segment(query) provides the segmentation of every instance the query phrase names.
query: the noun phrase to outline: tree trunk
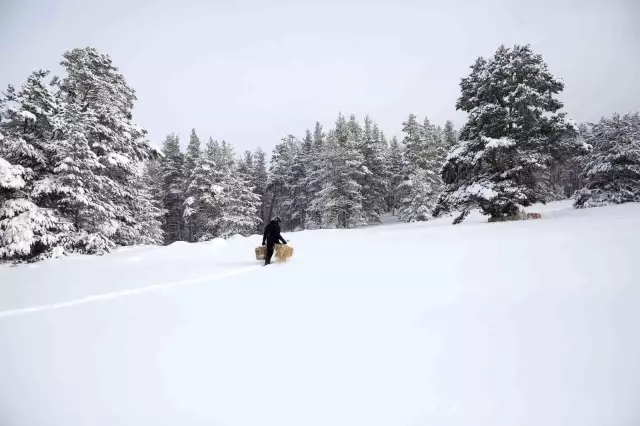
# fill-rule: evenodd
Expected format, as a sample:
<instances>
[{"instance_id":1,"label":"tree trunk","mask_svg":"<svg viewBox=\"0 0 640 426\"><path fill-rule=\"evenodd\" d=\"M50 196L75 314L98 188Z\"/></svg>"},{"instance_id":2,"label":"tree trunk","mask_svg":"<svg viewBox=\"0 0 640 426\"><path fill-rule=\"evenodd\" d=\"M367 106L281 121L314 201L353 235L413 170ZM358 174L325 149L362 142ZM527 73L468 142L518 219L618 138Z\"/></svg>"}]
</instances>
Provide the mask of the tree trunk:
<instances>
[{"instance_id":1,"label":"tree trunk","mask_svg":"<svg viewBox=\"0 0 640 426\"><path fill-rule=\"evenodd\" d=\"M274 190L269 208L269 214L267 218L266 218L268 222L272 217L273 212L273 208L275 201L276 197L276 193Z\"/></svg>"}]
</instances>

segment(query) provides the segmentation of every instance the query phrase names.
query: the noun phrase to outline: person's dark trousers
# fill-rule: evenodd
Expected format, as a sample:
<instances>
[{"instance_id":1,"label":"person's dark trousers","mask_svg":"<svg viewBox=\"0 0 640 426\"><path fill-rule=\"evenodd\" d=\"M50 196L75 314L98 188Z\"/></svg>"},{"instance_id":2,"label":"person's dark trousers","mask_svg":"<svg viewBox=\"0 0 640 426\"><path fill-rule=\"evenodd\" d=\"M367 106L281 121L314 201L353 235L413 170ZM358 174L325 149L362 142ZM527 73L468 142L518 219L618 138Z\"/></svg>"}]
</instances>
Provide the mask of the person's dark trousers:
<instances>
[{"instance_id":1,"label":"person's dark trousers","mask_svg":"<svg viewBox=\"0 0 640 426\"><path fill-rule=\"evenodd\" d=\"M273 255L274 251L274 243L268 242L267 245L267 250L265 258L265 265L267 265L271 263L271 259Z\"/></svg>"}]
</instances>

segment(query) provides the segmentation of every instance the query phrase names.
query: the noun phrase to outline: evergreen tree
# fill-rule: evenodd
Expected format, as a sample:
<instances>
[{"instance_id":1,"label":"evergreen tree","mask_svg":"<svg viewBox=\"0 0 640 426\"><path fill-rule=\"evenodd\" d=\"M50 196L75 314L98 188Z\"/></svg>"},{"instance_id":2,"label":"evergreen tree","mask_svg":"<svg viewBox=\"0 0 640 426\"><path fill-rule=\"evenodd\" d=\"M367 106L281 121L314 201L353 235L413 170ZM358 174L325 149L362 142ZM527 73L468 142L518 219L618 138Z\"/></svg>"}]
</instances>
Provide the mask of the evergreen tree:
<instances>
[{"instance_id":1,"label":"evergreen tree","mask_svg":"<svg viewBox=\"0 0 640 426\"><path fill-rule=\"evenodd\" d=\"M371 223L380 221L380 215L385 212L386 208L385 203L385 198L387 194L387 170L385 158L385 148L382 142L379 129L369 116L365 116L364 137L360 149L363 159L363 175L362 182L363 208L367 221Z\"/></svg>"},{"instance_id":2,"label":"evergreen tree","mask_svg":"<svg viewBox=\"0 0 640 426\"><path fill-rule=\"evenodd\" d=\"M148 234L152 235L152 239L159 235L161 238L158 242L152 243L160 245L164 243L164 225L167 212L164 208L163 203L163 183L161 163L162 153L160 155L145 162L141 180L141 185L146 191L148 195L148 202L151 206L146 209L149 213L149 220L155 220L154 224L159 226L159 231L154 229L152 230L150 225Z\"/></svg>"},{"instance_id":3,"label":"evergreen tree","mask_svg":"<svg viewBox=\"0 0 640 426\"><path fill-rule=\"evenodd\" d=\"M38 260L50 257L55 257L61 254L61 244L65 241L71 226L59 217L54 210L40 207L28 199L28 193L22 192L29 187L29 175L21 165L12 165L0 156L0 259L18 260Z\"/></svg>"},{"instance_id":4,"label":"evergreen tree","mask_svg":"<svg viewBox=\"0 0 640 426\"><path fill-rule=\"evenodd\" d=\"M561 136L572 129L562 113L558 113L563 104L554 97L563 90L564 84L550 73L541 56L533 53L528 46L515 46L511 49L501 46L490 60L478 58L469 77L462 79L461 86L462 92L455 107L468 113L469 117L460 134L460 141L449 154L443 169L442 177L447 186L438 203L436 214L457 210L463 212L453 223L460 222L474 205L480 207L483 213L496 217L515 215L521 206L528 206L536 202L544 202L548 196L547 176L550 162L561 147Z\"/></svg>"},{"instance_id":5,"label":"evergreen tree","mask_svg":"<svg viewBox=\"0 0 640 426\"><path fill-rule=\"evenodd\" d=\"M109 57L91 48L73 50L65 53L61 64L67 73L66 77L57 82L65 108L63 118L66 122L60 135L62 142L55 145L76 156L79 162L72 164L59 152L53 155L57 162L56 169L65 172L58 188L64 209L71 209L78 234L71 246L78 252L103 252L118 244L125 244L138 239L139 222L134 212L144 207L135 205L144 201L138 198L135 185L139 164L151 156L152 150L145 137L146 131L132 123L132 110L136 98L134 90L130 88ZM74 176L86 176L94 174L92 183L74 183ZM82 201L83 194L92 206L88 209L78 206ZM77 190L76 196L69 195ZM67 120L76 120L73 124Z\"/></svg>"},{"instance_id":6,"label":"evergreen tree","mask_svg":"<svg viewBox=\"0 0 640 426\"><path fill-rule=\"evenodd\" d=\"M58 120L57 115L60 108L60 102L46 82L48 71L35 71L27 80L18 93L11 85L0 98L0 260L5 259L16 261L28 260L32 261L63 254L62 246L69 236L71 226L52 205L50 186L52 168L50 158L50 142Z\"/></svg>"},{"instance_id":7,"label":"evergreen tree","mask_svg":"<svg viewBox=\"0 0 640 426\"><path fill-rule=\"evenodd\" d=\"M223 163L222 156L222 150L220 144L217 140L214 140L210 137L207 146L207 154L208 158L216 164L219 165Z\"/></svg>"},{"instance_id":8,"label":"evergreen tree","mask_svg":"<svg viewBox=\"0 0 640 426\"><path fill-rule=\"evenodd\" d=\"M572 139L568 142L564 141L562 145L569 145L582 146L582 149L567 151L562 155L556 157L550 169L550 190L554 200L561 200L570 198L579 190L585 187L583 172L583 164L585 155L588 153L588 146L584 141L590 137L590 130L585 124L578 126L578 132L574 134L567 134L562 137L565 139Z\"/></svg>"},{"instance_id":9,"label":"evergreen tree","mask_svg":"<svg viewBox=\"0 0 640 426\"><path fill-rule=\"evenodd\" d=\"M191 210L190 215L193 221L193 232L192 241L207 241L219 236L220 230L216 221L223 213L223 201L221 195L224 189L224 174L216 161L220 161L220 148L218 143L210 138L205 149L194 169L188 191L188 196L185 202L186 207Z\"/></svg>"},{"instance_id":10,"label":"evergreen tree","mask_svg":"<svg viewBox=\"0 0 640 426\"><path fill-rule=\"evenodd\" d=\"M276 146L272 155L267 184L268 201L267 218L270 219L276 216L281 216L284 221L285 228L288 222L286 215L288 212L287 207L290 202L289 195L287 191L290 180L289 175L294 156L294 145L295 137L290 135L286 138L282 139L281 143Z\"/></svg>"},{"instance_id":11,"label":"evergreen tree","mask_svg":"<svg viewBox=\"0 0 640 426\"><path fill-rule=\"evenodd\" d=\"M349 131L346 119L342 113L339 113L338 117L336 121L335 130L335 136L338 143L342 145L346 144L349 136Z\"/></svg>"},{"instance_id":12,"label":"evergreen tree","mask_svg":"<svg viewBox=\"0 0 640 426\"><path fill-rule=\"evenodd\" d=\"M325 167L325 163L323 158L324 152L324 143L325 135L319 122L316 122L313 134L313 143L309 160L309 165L308 176L306 184L309 195L309 204L307 210L305 228L310 229L315 229L321 227L323 214L322 207L317 201L320 192L323 188L326 180Z\"/></svg>"},{"instance_id":13,"label":"evergreen tree","mask_svg":"<svg viewBox=\"0 0 640 426\"><path fill-rule=\"evenodd\" d=\"M198 228L203 219L198 217L199 211L198 206L195 204L201 195L199 185L192 185L193 181L197 178L194 174L201 159L201 145L195 129L192 129L184 158L184 168L185 184L184 193L185 195L183 215L184 238L189 242L196 242L200 231Z\"/></svg>"},{"instance_id":14,"label":"evergreen tree","mask_svg":"<svg viewBox=\"0 0 640 426\"><path fill-rule=\"evenodd\" d=\"M404 124L403 130L406 134L405 139L405 164L403 180L398 187L399 215L403 219L409 221L426 220L430 218L442 185L439 173L444 157L444 144L441 129L431 124L427 117L421 126L412 114L409 118Z\"/></svg>"},{"instance_id":15,"label":"evergreen tree","mask_svg":"<svg viewBox=\"0 0 640 426\"><path fill-rule=\"evenodd\" d=\"M395 135L391 141L389 149L388 159L389 181L388 204L391 211L395 214L396 209L399 208L401 199L398 196L398 190L405 179L405 163L403 150Z\"/></svg>"},{"instance_id":16,"label":"evergreen tree","mask_svg":"<svg viewBox=\"0 0 640 426\"><path fill-rule=\"evenodd\" d=\"M176 134L171 134L166 137L164 142L162 151L164 156L160 162L160 167L162 175L162 200L163 208L167 211L164 221L163 228L165 236L165 243L168 244L182 240L184 227L182 218L183 214L184 193L183 191L185 179L184 174L184 156L180 150L180 143L179 138Z\"/></svg>"},{"instance_id":17,"label":"evergreen tree","mask_svg":"<svg viewBox=\"0 0 640 426\"><path fill-rule=\"evenodd\" d=\"M194 128L191 131L189 142L187 146L185 155L184 156L185 176L189 176L199 162L201 154L201 145L200 140Z\"/></svg>"},{"instance_id":18,"label":"evergreen tree","mask_svg":"<svg viewBox=\"0 0 640 426\"><path fill-rule=\"evenodd\" d=\"M75 231L65 247L68 251L90 254L104 254L116 247L115 239L121 220L129 220L130 210L123 200L113 200L111 194L120 192L121 187L104 173L104 166L99 155L91 148L90 133L86 128L85 117L78 104L72 103L66 106L61 130L62 138L56 142L56 148L52 158L55 173L52 177L52 185L48 185L44 190L52 189L56 196L56 206L63 216L69 219L73 225Z\"/></svg>"},{"instance_id":19,"label":"evergreen tree","mask_svg":"<svg viewBox=\"0 0 640 426\"><path fill-rule=\"evenodd\" d=\"M237 170L228 172L224 175L223 184L221 190L216 191L216 195L219 199L219 203L222 208L221 214L212 222L218 236L225 238L238 234L245 236L251 235L255 231L257 224L261 222L258 214L258 210L260 201L259 196L254 193L249 181L241 174Z\"/></svg>"},{"instance_id":20,"label":"evergreen tree","mask_svg":"<svg viewBox=\"0 0 640 426\"><path fill-rule=\"evenodd\" d=\"M349 228L364 225L366 220L362 204L363 200L361 182L364 176L363 165L364 159L360 150L362 145L363 131L352 115L348 123L342 114L339 114L336 124L336 129L330 132L326 139L322 142L322 155L321 176L315 176L313 183L322 187L312 198L309 209L313 215L321 214L321 227L328 228Z\"/></svg>"},{"instance_id":21,"label":"evergreen tree","mask_svg":"<svg viewBox=\"0 0 640 426\"><path fill-rule=\"evenodd\" d=\"M325 136L326 136L323 131L322 126L319 122L316 122L314 129L313 138L314 152L320 153L323 143Z\"/></svg>"},{"instance_id":22,"label":"evergreen tree","mask_svg":"<svg viewBox=\"0 0 640 426\"><path fill-rule=\"evenodd\" d=\"M162 228L162 223L164 212L159 202L154 196L153 189L155 185L148 181L148 175L135 176L134 185L135 194L137 202L132 205L133 213L136 218L136 222L134 225L134 232L130 244L154 245L161 245L164 240L164 234Z\"/></svg>"},{"instance_id":23,"label":"evergreen tree","mask_svg":"<svg viewBox=\"0 0 640 426\"><path fill-rule=\"evenodd\" d=\"M253 182L253 178L252 177L254 173L253 171L254 165L253 154L249 151L245 151L244 156L238 162L238 171L247 179Z\"/></svg>"},{"instance_id":24,"label":"evergreen tree","mask_svg":"<svg viewBox=\"0 0 640 426\"><path fill-rule=\"evenodd\" d=\"M612 118L602 118L599 123L593 125L591 134L587 142L592 146L591 150L585 159L585 167L584 176L586 187L576 193L574 206L580 208L632 202L640 202L640 115L637 113L621 116L615 113Z\"/></svg>"},{"instance_id":25,"label":"evergreen tree","mask_svg":"<svg viewBox=\"0 0 640 426\"><path fill-rule=\"evenodd\" d=\"M447 151L451 150L458 142L458 136L453 124L450 120L447 120L444 129L444 145Z\"/></svg>"},{"instance_id":26,"label":"evergreen tree","mask_svg":"<svg viewBox=\"0 0 640 426\"><path fill-rule=\"evenodd\" d=\"M259 147L253 155L254 166L252 172L251 183L254 189L254 193L259 196L260 204L258 211L261 222L257 224L257 230L259 231L263 223L267 221L267 207L266 190L268 175L266 161L266 154Z\"/></svg>"},{"instance_id":27,"label":"evergreen tree","mask_svg":"<svg viewBox=\"0 0 640 426\"><path fill-rule=\"evenodd\" d=\"M410 114L407 120L403 123L403 127L402 131L406 134L403 140L406 169L405 173L410 175L416 168L429 169L427 162L430 154L425 137L424 126L417 121L417 117L413 114Z\"/></svg>"},{"instance_id":28,"label":"evergreen tree","mask_svg":"<svg viewBox=\"0 0 640 426\"><path fill-rule=\"evenodd\" d=\"M362 161L357 151L350 140L354 136L348 135L345 143L341 144L337 137L337 132L330 132L325 141L323 152L324 167L326 178L324 185L312 203L312 210L323 212L322 223L323 228L351 228L365 224L364 213L362 209L362 186L356 181L360 176L360 169Z\"/></svg>"},{"instance_id":29,"label":"evergreen tree","mask_svg":"<svg viewBox=\"0 0 640 426\"><path fill-rule=\"evenodd\" d=\"M428 120L425 118L425 124L426 136L432 155L430 159L430 170L439 176L441 170L440 170L444 163L449 150L448 144L446 137L445 130L439 126L427 125Z\"/></svg>"},{"instance_id":30,"label":"evergreen tree","mask_svg":"<svg viewBox=\"0 0 640 426\"><path fill-rule=\"evenodd\" d=\"M288 223L287 227L290 229L303 229L306 222L307 211L310 204L311 194L308 185L313 142L311 132L307 130L304 140L300 142L294 139L291 143L291 149L293 154L291 158L292 162L289 167L289 172L286 179L286 189L288 196L287 213Z\"/></svg>"},{"instance_id":31,"label":"evergreen tree","mask_svg":"<svg viewBox=\"0 0 640 426\"><path fill-rule=\"evenodd\" d=\"M363 128L357 120L354 114L351 114L346 126L347 132L347 141L352 144L353 148L359 149L363 143L364 133ZM343 140L341 143L345 143Z\"/></svg>"},{"instance_id":32,"label":"evergreen tree","mask_svg":"<svg viewBox=\"0 0 640 426\"><path fill-rule=\"evenodd\" d=\"M218 167L222 172L227 173L231 171L236 165L235 155L233 147L231 144L223 140L220 145L219 156L220 156L217 162Z\"/></svg>"},{"instance_id":33,"label":"evergreen tree","mask_svg":"<svg viewBox=\"0 0 640 426\"><path fill-rule=\"evenodd\" d=\"M307 167L312 145L310 137L306 142L302 142L291 135L282 139L281 143L277 146L272 159L270 188L277 195L274 199L274 208L272 214L280 216L283 221L283 228L291 230L299 229L304 226L307 212L309 191L306 185L308 172Z\"/></svg>"},{"instance_id":34,"label":"evergreen tree","mask_svg":"<svg viewBox=\"0 0 640 426\"><path fill-rule=\"evenodd\" d=\"M433 183L433 177L428 171L418 168L412 174L409 180L404 181L402 185L407 186L406 194L406 198L402 204L402 211L400 211L400 217L409 222L424 221L431 219L437 196L437 189Z\"/></svg>"}]
</instances>

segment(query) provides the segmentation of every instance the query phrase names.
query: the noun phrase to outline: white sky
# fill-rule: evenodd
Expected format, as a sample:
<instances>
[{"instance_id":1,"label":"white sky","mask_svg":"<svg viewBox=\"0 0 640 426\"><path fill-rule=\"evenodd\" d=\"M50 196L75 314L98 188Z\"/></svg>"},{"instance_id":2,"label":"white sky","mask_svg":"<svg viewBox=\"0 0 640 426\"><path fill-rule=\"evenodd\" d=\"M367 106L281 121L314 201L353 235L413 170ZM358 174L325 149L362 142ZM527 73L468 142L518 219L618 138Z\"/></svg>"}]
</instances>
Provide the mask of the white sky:
<instances>
[{"instance_id":1,"label":"white sky","mask_svg":"<svg viewBox=\"0 0 640 426\"><path fill-rule=\"evenodd\" d=\"M177 132L185 143L193 126L204 140L210 136L234 143L237 153L260 146L269 151L286 134L301 135L318 120L327 128L332 127L338 112L355 113L360 120L368 113L388 136L401 134L401 123L411 112L439 124L451 118L459 128L466 115L454 110L460 82L477 56L490 56L500 44L531 43L534 51L542 54L554 74L564 79L567 87L561 97L570 116L579 121L595 121L602 115L640 110L640 0L545 0L333 1L190 1L112 0L108 1L56 0L0 0L0 86L20 85L34 68L58 69L62 52L77 47L92 46L110 55L138 96L134 121L148 129L152 143L159 146L167 133Z\"/></svg>"}]
</instances>

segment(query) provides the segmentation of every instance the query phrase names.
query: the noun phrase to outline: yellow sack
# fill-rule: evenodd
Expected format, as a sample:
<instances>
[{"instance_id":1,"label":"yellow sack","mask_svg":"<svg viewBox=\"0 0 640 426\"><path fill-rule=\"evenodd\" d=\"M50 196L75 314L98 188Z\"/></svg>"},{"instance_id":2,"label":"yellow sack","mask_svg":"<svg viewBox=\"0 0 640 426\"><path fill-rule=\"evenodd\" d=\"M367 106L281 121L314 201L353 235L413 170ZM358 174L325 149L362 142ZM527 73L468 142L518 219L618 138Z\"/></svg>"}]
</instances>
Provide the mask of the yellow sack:
<instances>
[{"instance_id":1,"label":"yellow sack","mask_svg":"<svg viewBox=\"0 0 640 426\"><path fill-rule=\"evenodd\" d=\"M255 250L256 260L265 260L266 254L266 246L258 246L260 247L256 247Z\"/></svg>"},{"instance_id":2,"label":"yellow sack","mask_svg":"<svg viewBox=\"0 0 640 426\"><path fill-rule=\"evenodd\" d=\"M288 245L276 244L275 247L275 254L276 260L281 261L285 261L292 257L293 253L293 249L292 247Z\"/></svg>"},{"instance_id":3,"label":"yellow sack","mask_svg":"<svg viewBox=\"0 0 640 426\"><path fill-rule=\"evenodd\" d=\"M292 257L293 253L293 248L288 245L276 244L274 248L274 256L277 261L285 261ZM255 252L256 260L263 261L265 260L267 250L266 246L259 246L255 248Z\"/></svg>"}]
</instances>

